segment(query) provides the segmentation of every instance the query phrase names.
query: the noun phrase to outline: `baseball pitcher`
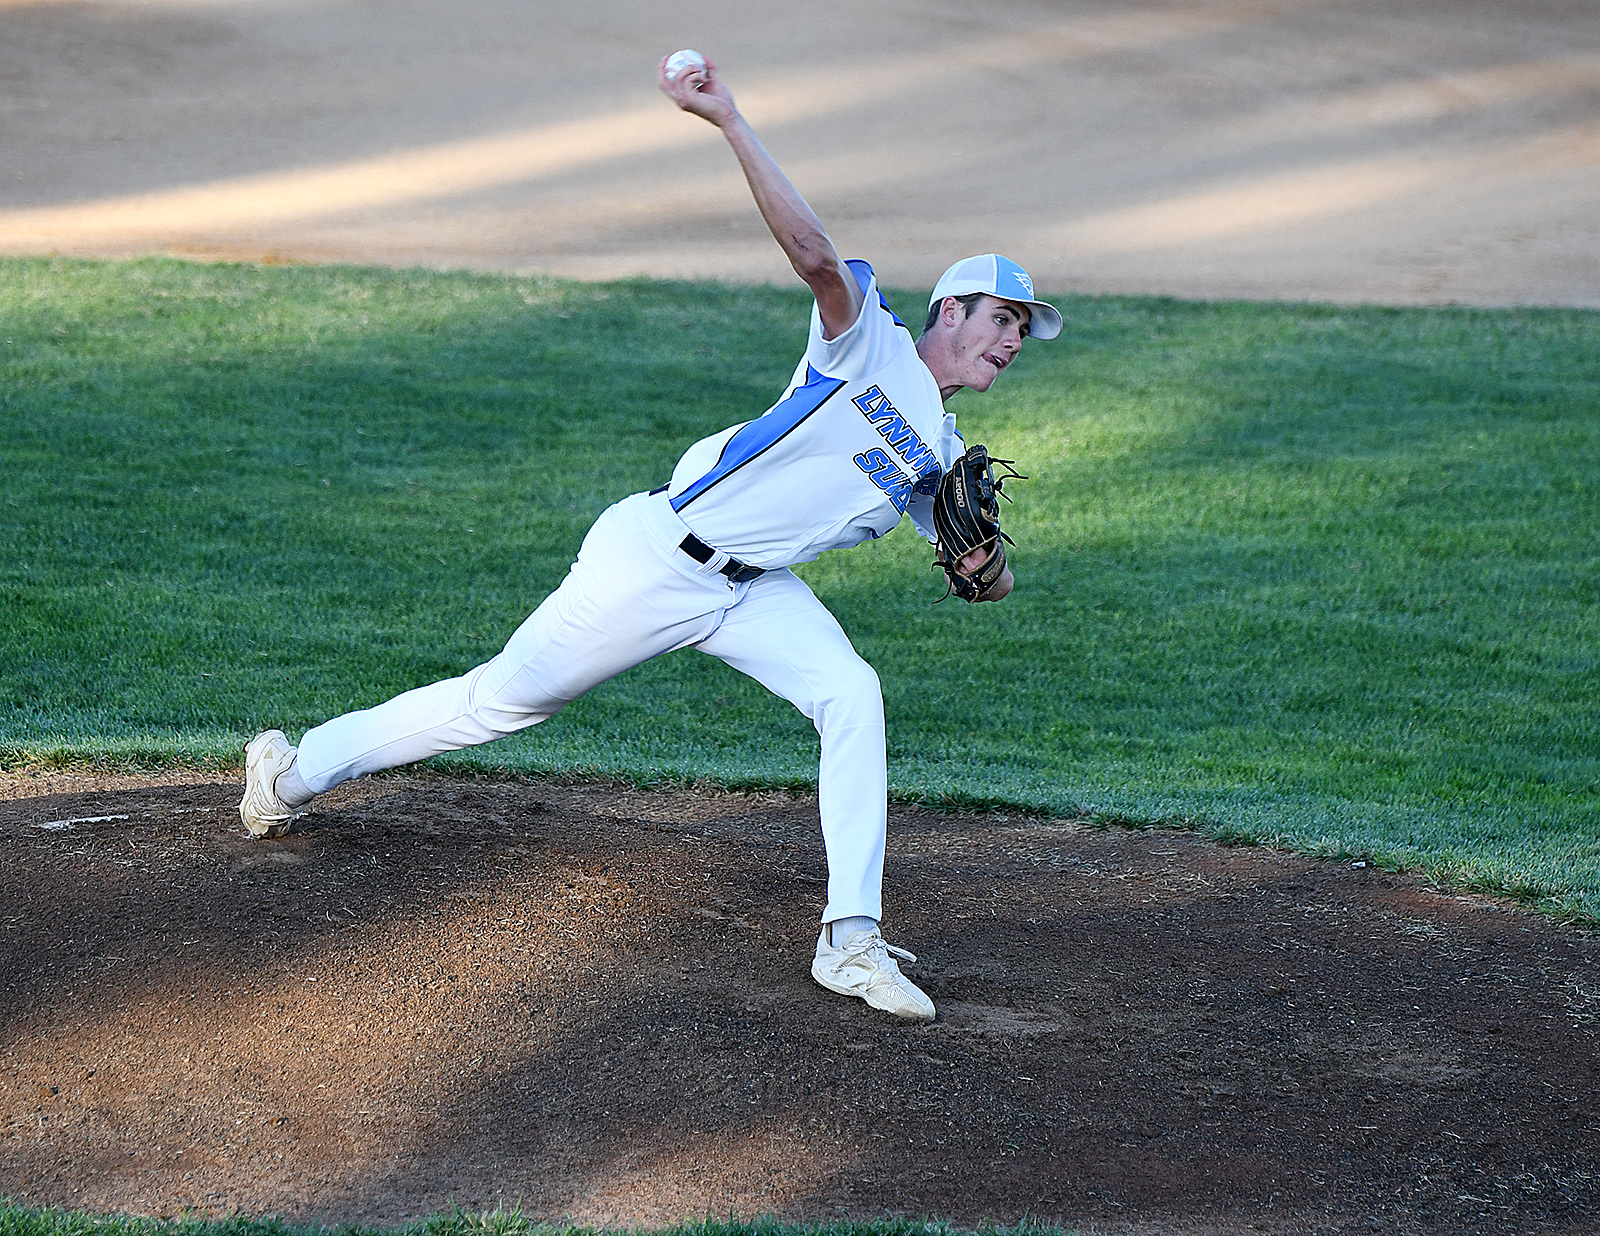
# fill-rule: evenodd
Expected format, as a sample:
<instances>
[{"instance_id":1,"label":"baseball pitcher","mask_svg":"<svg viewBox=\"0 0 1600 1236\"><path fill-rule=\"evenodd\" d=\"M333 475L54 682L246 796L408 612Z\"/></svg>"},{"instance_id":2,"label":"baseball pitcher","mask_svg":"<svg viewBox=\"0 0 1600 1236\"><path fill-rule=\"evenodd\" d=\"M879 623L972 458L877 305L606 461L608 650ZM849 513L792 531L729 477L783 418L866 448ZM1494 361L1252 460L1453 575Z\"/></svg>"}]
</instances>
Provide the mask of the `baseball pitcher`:
<instances>
[{"instance_id":1,"label":"baseball pitcher","mask_svg":"<svg viewBox=\"0 0 1600 1236\"><path fill-rule=\"evenodd\" d=\"M943 402L963 388L986 392L1028 338L1054 339L1063 325L1057 309L1035 298L1030 278L1015 262L991 253L951 265L932 292L925 329L916 340L881 297L870 265L841 259L818 219L748 126L714 64L684 52L659 67L660 87L680 108L718 127L740 163L762 218L815 299L807 348L783 394L766 412L690 446L662 487L625 498L604 512L588 532L569 574L485 665L313 727L294 748L279 729L258 734L247 746L242 821L252 837L280 836L314 796L355 777L501 737L543 721L598 684L649 658L689 646L718 657L789 701L812 720L821 738L819 797L829 879L812 973L821 986L901 1017L932 1020L934 1004L898 967L911 954L886 943L879 928L886 821L885 722L878 677L792 567L891 531L907 513L929 541L954 593L968 601L999 601L1013 589L995 497L1002 483L982 447L966 448Z\"/></svg>"}]
</instances>

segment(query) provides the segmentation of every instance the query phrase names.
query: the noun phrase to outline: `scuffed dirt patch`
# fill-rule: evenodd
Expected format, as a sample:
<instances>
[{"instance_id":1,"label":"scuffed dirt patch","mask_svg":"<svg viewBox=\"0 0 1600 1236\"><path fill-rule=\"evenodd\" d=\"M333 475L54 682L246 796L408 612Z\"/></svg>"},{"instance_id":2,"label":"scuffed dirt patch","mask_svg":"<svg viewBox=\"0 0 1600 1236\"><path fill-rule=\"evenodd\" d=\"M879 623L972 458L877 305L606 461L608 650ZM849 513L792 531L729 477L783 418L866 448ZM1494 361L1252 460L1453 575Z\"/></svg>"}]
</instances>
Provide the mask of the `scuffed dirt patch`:
<instances>
[{"instance_id":1,"label":"scuffed dirt patch","mask_svg":"<svg viewBox=\"0 0 1600 1236\"><path fill-rule=\"evenodd\" d=\"M251 843L239 833L236 786L210 774L107 778L46 773L0 779L0 1193L28 1203L153 1213L277 1212L298 1220L395 1222L445 1207L520 1203L528 1214L620 1227L715 1215L933 1216L960 1223L1029 1219L1114 1232L1593 1232L1600 1222L1595 1094L1600 978L1596 937L1484 898L1446 895L1402 877L1166 832L1099 831L1068 822L897 809L892 815L887 934L922 958L911 970L942 1010L935 1025L907 1027L815 987L807 971L825 876L813 798L420 778L372 778L325 797L284 841Z\"/></svg>"}]
</instances>

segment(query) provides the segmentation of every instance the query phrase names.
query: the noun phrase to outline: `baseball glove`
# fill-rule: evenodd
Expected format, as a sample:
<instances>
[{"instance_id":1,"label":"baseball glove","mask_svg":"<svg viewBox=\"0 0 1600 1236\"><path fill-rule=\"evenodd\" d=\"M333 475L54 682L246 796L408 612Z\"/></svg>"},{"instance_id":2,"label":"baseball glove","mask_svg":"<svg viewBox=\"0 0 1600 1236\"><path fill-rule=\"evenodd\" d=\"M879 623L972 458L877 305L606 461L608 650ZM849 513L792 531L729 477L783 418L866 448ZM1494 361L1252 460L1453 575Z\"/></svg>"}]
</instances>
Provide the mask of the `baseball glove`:
<instances>
[{"instance_id":1,"label":"baseball glove","mask_svg":"<svg viewBox=\"0 0 1600 1236\"><path fill-rule=\"evenodd\" d=\"M1014 544L1001 529L998 500L1005 479L1028 479L1011 467L1013 460L992 459L982 445L973 445L942 477L934 500L932 516L937 540L934 567L944 571L949 585L941 601L953 593L969 603L979 601L1002 576L1006 568L1005 544ZM981 548L988 551L980 565L963 572L960 563ZM1007 474L996 480L993 465L1004 466Z\"/></svg>"}]
</instances>

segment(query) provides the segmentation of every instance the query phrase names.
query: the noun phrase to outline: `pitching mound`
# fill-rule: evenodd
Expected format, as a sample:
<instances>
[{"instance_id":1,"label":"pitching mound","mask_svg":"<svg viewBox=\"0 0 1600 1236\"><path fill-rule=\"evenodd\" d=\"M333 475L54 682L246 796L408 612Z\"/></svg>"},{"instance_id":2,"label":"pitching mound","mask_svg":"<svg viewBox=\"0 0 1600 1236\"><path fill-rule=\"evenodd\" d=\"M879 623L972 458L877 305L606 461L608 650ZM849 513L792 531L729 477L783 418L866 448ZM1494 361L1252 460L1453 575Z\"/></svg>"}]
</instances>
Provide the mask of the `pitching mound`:
<instances>
[{"instance_id":1,"label":"pitching mound","mask_svg":"<svg viewBox=\"0 0 1600 1236\"><path fill-rule=\"evenodd\" d=\"M30 1203L137 1212L278 1212L298 1220L398 1221L459 1203L620 1227L715 1215L1036 1220L1115 1231L1594 1232L1600 1208L1594 1104L1600 985L1595 937L1482 898L1447 895L1377 871L1150 831L1097 831L1069 822L900 810L891 817L889 936L922 956L910 970L940 1006L937 1024L906 1026L815 987L807 972L824 875L813 800L793 796L642 792L427 778L367 780L329 796L282 842L248 842L238 832L235 786L196 776L169 781L9 778L0 789L0 889L6 921L0 963L0 1193Z\"/></svg>"}]
</instances>

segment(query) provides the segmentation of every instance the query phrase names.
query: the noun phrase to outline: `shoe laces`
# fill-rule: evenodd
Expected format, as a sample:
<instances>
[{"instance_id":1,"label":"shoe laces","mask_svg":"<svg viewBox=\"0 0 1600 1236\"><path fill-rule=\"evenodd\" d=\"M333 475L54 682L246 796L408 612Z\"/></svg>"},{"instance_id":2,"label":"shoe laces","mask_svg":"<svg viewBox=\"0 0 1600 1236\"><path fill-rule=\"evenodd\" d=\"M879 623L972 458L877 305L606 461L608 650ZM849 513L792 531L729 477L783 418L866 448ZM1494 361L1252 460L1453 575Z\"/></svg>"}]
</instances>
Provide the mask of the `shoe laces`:
<instances>
[{"instance_id":1,"label":"shoe laces","mask_svg":"<svg viewBox=\"0 0 1600 1236\"><path fill-rule=\"evenodd\" d=\"M858 958L869 961L876 968L898 971L898 965L890 958L897 958L909 962L916 962L916 956L908 950L887 943L879 930L868 933L855 933L866 938L852 945L848 940L843 948L848 958Z\"/></svg>"}]
</instances>

